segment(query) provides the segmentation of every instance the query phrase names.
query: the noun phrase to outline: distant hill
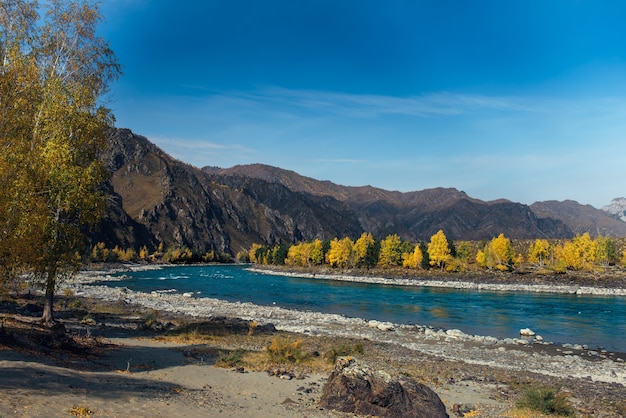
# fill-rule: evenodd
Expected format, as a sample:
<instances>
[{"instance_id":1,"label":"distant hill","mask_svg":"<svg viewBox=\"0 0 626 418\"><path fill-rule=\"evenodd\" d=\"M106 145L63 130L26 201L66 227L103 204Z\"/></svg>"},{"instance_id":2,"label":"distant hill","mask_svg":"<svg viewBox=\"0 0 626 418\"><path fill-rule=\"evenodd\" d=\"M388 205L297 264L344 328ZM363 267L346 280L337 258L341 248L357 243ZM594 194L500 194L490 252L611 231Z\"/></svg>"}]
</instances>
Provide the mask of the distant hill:
<instances>
[{"instance_id":1,"label":"distant hill","mask_svg":"<svg viewBox=\"0 0 626 418\"><path fill-rule=\"evenodd\" d=\"M488 202L469 197L466 193L452 188L437 188L405 193L380 189L369 186L357 187L342 186L326 181L321 181L299 175L295 172L260 164L252 164L223 169L205 166L204 171L217 176L235 176L260 179L272 183L284 185L294 191L330 197L344 203L357 217L363 230L372 232L376 236L383 237L392 233L398 234L404 239L415 241L427 240L440 229L444 230L447 236L452 239L476 240L489 239L502 233L512 238L529 238L542 237L561 238L573 236L572 231L563 223L555 219L538 218L528 206L504 200Z\"/></svg>"},{"instance_id":2,"label":"distant hill","mask_svg":"<svg viewBox=\"0 0 626 418\"><path fill-rule=\"evenodd\" d=\"M544 237L549 238L569 238L590 222L584 216L580 222L564 214L556 205L549 204L550 213L537 203L533 207L504 200L485 202L452 188L437 188L405 193L380 189L369 186L349 187L305 177L295 172L260 164L236 166L231 168L207 167L200 169L174 159L144 137L125 129L111 129L109 134L110 150L102 157L112 177L104 187L110 195L108 214L92 237L93 241L103 240L109 244L137 248L144 244L154 249L161 241L168 246L183 245L204 251L214 250L233 254L255 243L270 245L308 240L349 236L355 238L365 231L372 232L378 239L394 233L414 242L427 240L441 228L451 240L474 240L489 239L502 233L513 239ZM604 235L626 235L626 231L602 221ZM604 212L596 210L616 222L620 222ZM572 202L571 207L582 206Z\"/></svg>"},{"instance_id":3,"label":"distant hill","mask_svg":"<svg viewBox=\"0 0 626 418\"><path fill-rule=\"evenodd\" d=\"M582 205L577 202L570 200L563 201L553 201L537 202L532 204L531 208L539 218L544 218L557 219L563 222L570 230L576 234L581 234L588 232L593 238L599 235L617 237L626 237L626 222L622 221L603 210L597 209L589 205Z\"/></svg>"}]
</instances>

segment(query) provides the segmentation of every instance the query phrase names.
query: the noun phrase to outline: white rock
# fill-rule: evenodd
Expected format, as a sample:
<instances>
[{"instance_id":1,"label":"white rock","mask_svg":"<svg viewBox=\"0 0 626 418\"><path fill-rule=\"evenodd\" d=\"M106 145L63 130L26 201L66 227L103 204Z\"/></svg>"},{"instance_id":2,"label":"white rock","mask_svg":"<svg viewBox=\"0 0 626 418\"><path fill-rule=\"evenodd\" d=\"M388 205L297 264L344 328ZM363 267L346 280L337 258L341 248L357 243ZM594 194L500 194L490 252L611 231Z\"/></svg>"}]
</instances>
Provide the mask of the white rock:
<instances>
[{"instance_id":1,"label":"white rock","mask_svg":"<svg viewBox=\"0 0 626 418\"><path fill-rule=\"evenodd\" d=\"M523 328L525 329L520 329L520 335L525 336L535 336L536 334L535 332L528 328Z\"/></svg>"},{"instance_id":2,"label":"white rock","mask_svg":"<svg viewBox=\"0 0 626 418\"><path fill-rule=\"evenodd\" d=\"M466 337L466 334L461 331L457 329L450 329L446 331L446 335L453 338L462 338Z\"/></svg>"},{"instance_id":3,"label":"white rock","mask_svg":"<svg viewBox=\"0 0 626 418\"><path fill-rule=\"evenodd\" d=\"M384 331L390 331L394 330L394 328L393 324L386 322L384 323L379 323L377 326L378 329Z\"/></svg>"}]
</instances>

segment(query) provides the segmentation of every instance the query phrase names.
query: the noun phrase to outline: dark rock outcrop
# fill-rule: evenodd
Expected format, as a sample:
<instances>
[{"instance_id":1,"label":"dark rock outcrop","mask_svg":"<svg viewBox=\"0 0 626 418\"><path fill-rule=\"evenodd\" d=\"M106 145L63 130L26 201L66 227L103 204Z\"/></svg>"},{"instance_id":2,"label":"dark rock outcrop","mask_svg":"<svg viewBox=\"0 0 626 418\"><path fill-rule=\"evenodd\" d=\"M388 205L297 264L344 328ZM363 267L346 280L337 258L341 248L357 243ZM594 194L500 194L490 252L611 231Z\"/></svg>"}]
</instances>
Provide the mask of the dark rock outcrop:
<instances>
[{"instance_id":1,"label":"dark rock outcrop","mask_svg":"<svg viewBox=\"0 0 626 418\"><path fill-rule=\"evenodd\" d=\"M361 231L358 221L344 204L333 199L295 192L282 185L249 178L216 176L174 159L142 136L137 135L126 129L112 129L109 134L110 149L102 158L110 174L109 191L110 199L109 212L92 240L100 239L112 246L116 244L138 248L144 244L153 249L161 242L167 247L184 246L203 252L211 250L231 254L250 247L253 242L272 246L277 244L308 240L360 235Z\"/></svg>"},{"instance_id":2,"label":"dark rock outcrop","mask_svg":"<svg viewBox=\"0 0 626 418\"><path fill-rule=\"evenodd\" d=\"M341 357L337 362L327 382L324 386L319 405L326 408L348 413L385 417L428 418L448 417L445 406L436 393L429 388L412 380L398 380L381 371L374 371L352 357Z\"/></svg>"}]
</instances>

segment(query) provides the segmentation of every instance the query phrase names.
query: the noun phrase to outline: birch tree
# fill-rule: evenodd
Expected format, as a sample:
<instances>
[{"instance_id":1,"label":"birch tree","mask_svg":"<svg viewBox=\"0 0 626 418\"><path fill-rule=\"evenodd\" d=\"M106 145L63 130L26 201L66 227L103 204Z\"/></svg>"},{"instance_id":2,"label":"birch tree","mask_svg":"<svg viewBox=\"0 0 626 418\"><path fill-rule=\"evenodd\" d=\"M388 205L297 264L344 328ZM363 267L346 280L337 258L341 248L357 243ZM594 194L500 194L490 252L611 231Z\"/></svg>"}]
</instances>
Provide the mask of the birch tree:
<instances>
[{"instance_id":1,"label":"birch tree","mask_svg":"<svg viewBox=\"0 0 626 418\"><path fill-rule=\"evenodd\" d=\"M0 20L4 23L2 37L2 93L0 107L0 183L10 186L2 190L7 201L0 208L0 221L4 224L1 249L14 255L18 267L27 269L45 292L43 323L53 323L53 301L57 284L75 273L80 264L78 252L82 247L86 229L98 220L104 209L104 197L97 189L105 178L105 171L97 155L106 147L106 130L113 122L112 114L100 102L109 84L120 74L120 68L113 53L104 40L96 35L97 25L101 19L97 6L87 1L65 0L50 0L40 9L36 2L25 0L2 1ZM13 247L11 243L28 236L28 248ZM16 215L14 207L29 206ZM17 88L19 93L11 94L11 88Z\"/></svg>"}]
</instances>

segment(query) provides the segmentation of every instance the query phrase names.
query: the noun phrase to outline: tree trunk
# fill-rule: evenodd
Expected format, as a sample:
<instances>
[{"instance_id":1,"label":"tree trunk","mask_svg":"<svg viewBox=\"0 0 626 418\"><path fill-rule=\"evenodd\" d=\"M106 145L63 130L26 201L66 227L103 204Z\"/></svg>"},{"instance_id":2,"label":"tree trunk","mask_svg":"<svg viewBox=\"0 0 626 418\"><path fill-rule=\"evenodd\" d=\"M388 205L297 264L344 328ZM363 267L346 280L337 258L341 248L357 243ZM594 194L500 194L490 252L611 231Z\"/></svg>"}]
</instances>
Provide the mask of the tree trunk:
<instances>
[{"instance_id":1,"label":"tree trunk","mask_svg":"<svg viewBox=\"0 0 626 418\"><path fill-rule=\"evenodd\" d=\"M53 307L54 300L55 278L56 274L53 272L49 272L46 280L45 297L42 319L43 324L54 324Z\"/></svg>"}]
</instances>

